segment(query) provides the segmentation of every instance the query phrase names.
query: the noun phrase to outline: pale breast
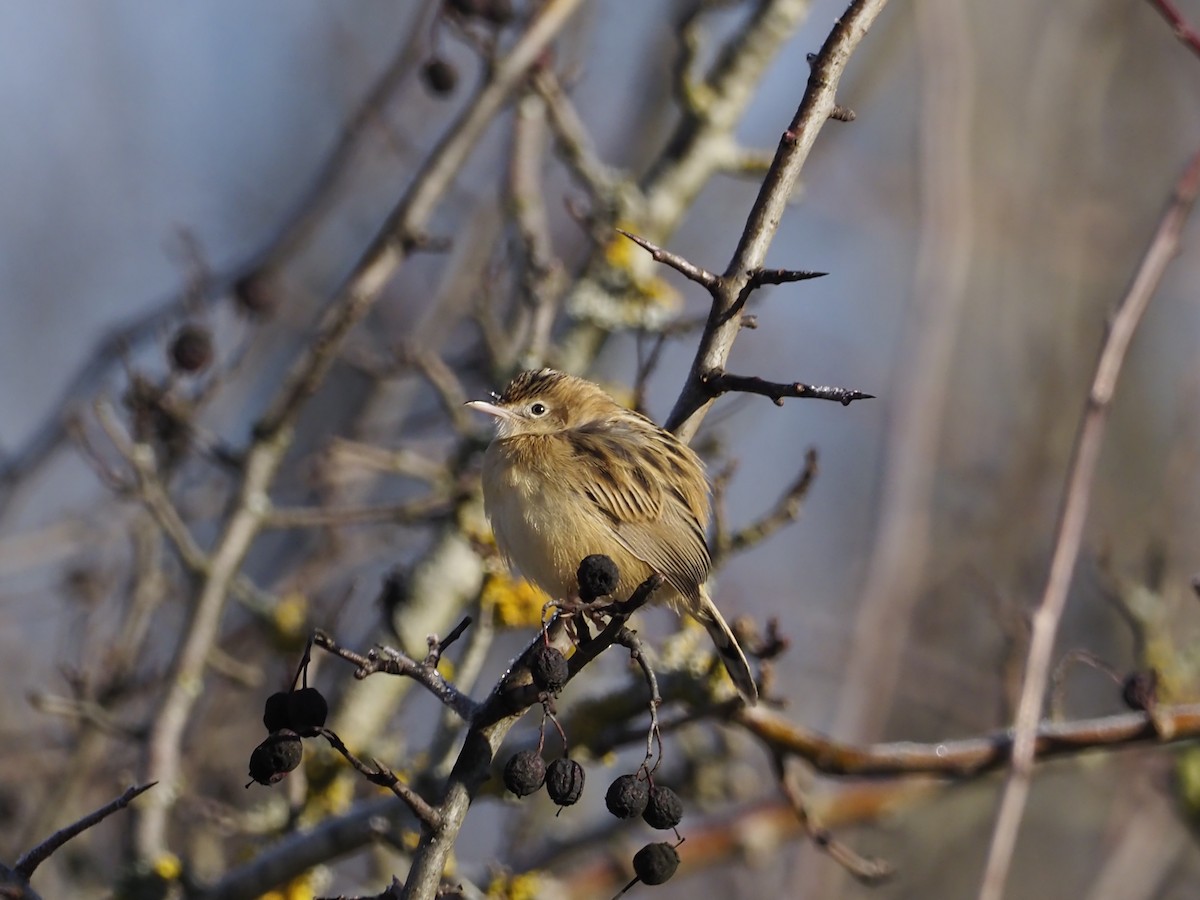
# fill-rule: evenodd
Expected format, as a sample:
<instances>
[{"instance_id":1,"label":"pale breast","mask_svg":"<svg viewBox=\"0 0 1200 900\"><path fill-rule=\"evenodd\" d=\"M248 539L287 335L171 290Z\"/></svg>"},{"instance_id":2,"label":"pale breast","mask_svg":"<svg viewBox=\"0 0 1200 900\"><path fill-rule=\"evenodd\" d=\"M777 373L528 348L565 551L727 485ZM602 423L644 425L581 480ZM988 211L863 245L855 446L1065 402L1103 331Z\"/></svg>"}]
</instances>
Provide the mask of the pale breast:
<instances>
[{"instance_id":1,"label":"pale breast","mask_svg":"<svg viewBox=\"0 0 1200 900\"><path fill-rule=\"evenodd\" d=\"M616 596L625 597L651 573L650 567L629 553L617 539L609 525L583 494L586 484L573 491L568 479L546 477L535 461L507 451L502 441L493 441L484 457L484 493L485 505L501 554L526 577L554 599L563 599L577 594L576 573L581 560L591 554L601 553L610 556L618 566L622 577Z\"/></svg>"}]
</instances>

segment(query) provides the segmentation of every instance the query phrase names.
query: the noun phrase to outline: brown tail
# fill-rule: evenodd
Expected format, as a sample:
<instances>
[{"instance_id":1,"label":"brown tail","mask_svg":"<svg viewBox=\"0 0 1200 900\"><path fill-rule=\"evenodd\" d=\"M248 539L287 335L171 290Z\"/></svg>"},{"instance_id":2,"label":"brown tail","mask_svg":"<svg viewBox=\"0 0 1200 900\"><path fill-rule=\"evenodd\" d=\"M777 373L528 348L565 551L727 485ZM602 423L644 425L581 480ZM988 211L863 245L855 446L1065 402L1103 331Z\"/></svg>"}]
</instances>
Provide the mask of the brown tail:
<instances>
[{"instance_id":1,"label":"brown tail","mask_svg":"<svg viewBox=\"0 0 1200 900\"><path fill-rule=\"evenodd\" d=\"M747 704L751 706L756 705L758 698L757 686L747 660L732 631L706 592L702 592L700 602L693 615L706 629L718 652L736 688Z\"/></svg>"}]
</instances>

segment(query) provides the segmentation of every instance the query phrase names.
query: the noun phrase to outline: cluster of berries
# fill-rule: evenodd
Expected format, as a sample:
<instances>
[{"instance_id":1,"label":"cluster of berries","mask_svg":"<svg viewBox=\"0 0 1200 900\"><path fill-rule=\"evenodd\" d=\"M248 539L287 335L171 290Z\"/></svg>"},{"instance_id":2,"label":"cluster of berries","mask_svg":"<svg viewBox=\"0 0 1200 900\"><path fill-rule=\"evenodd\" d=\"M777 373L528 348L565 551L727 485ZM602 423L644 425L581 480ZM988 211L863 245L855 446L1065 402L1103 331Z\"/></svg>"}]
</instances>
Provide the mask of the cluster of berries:
<instances>
[{"instance_id":1,"label":"cluster of berries","mask_svg":"<svg viewBox=\"0 0 1200 900\"><path fill-rule=\"evenodd\" d=\"M506 763L503 778L506 789L519 797L531 796L545 786L548 795L560 808L572 805L580 799L585 781L585 771L579 763L564 755L546 764L538 748L518 751ZM610 813L620 819L642 818L652 829L674 830L682 819L683 805L678 795L668 787L654 784L650 772L643 767L637 773L622 775L613 781L606 792L605 803ZM663 884L674 875L679 863L678 844L655 842L642 847L632 859L636 880L649 885ZM619 573L611 558L594 554L582 562L577 573L581 599L587 602L613 594L619 582ZM556 694L565 685L569 675L568 661L558 649L541 643L532 652L528 660L532 679L540 690Z\"/></svg>"},{"instance_id":2,"label":"cluster of berries","mask_svg":"<svg viewBox=\"0 0 1200 900\"><path fill-rule=\"evenodd\" d=\"M246 787L255 782L265 785L275 784L298 766L302 757L302 737L315 735L324 726L328 712L327 701L318 689L306 686L296 690L274 693L267 698L264 709L263 722L270 735L252 752L249 765L249 774L252 780Z\"/></svg>"}]
</instances>

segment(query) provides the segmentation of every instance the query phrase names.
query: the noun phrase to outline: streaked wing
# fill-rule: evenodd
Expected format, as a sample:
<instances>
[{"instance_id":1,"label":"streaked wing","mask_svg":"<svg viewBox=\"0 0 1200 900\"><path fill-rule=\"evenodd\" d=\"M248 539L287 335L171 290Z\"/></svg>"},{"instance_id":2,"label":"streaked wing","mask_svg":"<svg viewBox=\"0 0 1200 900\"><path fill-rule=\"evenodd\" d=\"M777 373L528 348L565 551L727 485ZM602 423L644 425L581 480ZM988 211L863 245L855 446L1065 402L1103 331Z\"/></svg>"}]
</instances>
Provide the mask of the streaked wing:
<instances>
[{"instance_id":1,"label":"streaked wing","mask_svg":"<svg viewBox=\"0 0 1200 900\"><path fill-rule=\"evenodd\" d=\"M683 595L691 598L708 577L710 560L701 521L707 519L707 494L689 496L664 469L664 465L689 465L693 483L705 484L699 463L679 451L665 451L663 466L647 458L647 449L663 451L659 442L649 443L646 435L638 432L642 424L611 421L570 429L565 435L571 446L574 463L584 471L587 497L594 503L619 542L632 554L662 575Z\"/></svg>"}]
</instances>

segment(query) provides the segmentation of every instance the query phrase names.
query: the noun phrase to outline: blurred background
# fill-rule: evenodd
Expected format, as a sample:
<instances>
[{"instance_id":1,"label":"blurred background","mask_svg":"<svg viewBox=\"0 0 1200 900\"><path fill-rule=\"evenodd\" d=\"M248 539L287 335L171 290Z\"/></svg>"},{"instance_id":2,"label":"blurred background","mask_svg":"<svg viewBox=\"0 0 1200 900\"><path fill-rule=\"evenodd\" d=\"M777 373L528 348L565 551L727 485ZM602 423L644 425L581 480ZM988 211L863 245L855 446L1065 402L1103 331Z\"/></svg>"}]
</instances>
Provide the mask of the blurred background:
<instances>
[{"instance_id":1,"label":"blurred background","mask_svg":"<svg viewBox=\"0 0 1200 900\"><path fill-rule=\"evenodd\" d=\"M737 462L724 494L732 529L767 514L816 448L820 468L798 521L724 562L716 592L725 615L777 620L792 645L773 670L789 718L847 741L941 741L1008 726L1027 644L1027 613L1041 594L1067 460L1108 316L1125 290L1182 168L1200 141L1200 65L1146 1L892 2L849 63L838 97L858 118L825 126L769 253L769 265L827 272L826 278L758 292L728 366L738 374L859 389L879 398L850 405L732 395L718 401L697 442L715 472ZM0 698L0 859L7 861L144 776L143 746L200 582L129 489L129 466L104 433L105 416L154 449L170 495L201 549L217 541L236 496L238 454L328 302L486 77L490 46L509 47L536 3L522 2L503 25L445 10L440 3L213 2L169 7L66 1L0 6L0 197L0 669L9 687ZM472 491L487 425L445 412L456 389L483 398L522 362L569 364L618 390L633 389L662 321L691 322L708 310L702 290L606 238L615 219L718 273L730 260L770 156L802 97L809 65L844 3L743 3L696 3L608 0L584 4L563 29L548 63L611 176L658 190L682 117L672 82L685 37L693 38L697 79L765 8L781 5L795 21L748 92L733 133L748 155L744 171L714 171L668 215L597 199L558 157L534 90L491 123L426 223L434 249L406 261L304 409L270 499L287 508L435 505L429 517L316 522L264 531L243 563L248 587L226 607L210 676L185 732L185 786L170 813L170 846L192 878L210 883L291 832L345 813L371 791L312 770L273 789L242 790L264 696L289 680L309 629L323 626L351 647L398 639L417 652L480 602L482 529ZM1192 225L1137 334L1114 402L1088 528L1056 656L1084 648L1120 673L1155 666L1167 701L1193 701L1200 608L1189 582L1200 569L1200 242ZM1191 896L1199 871L1189 750L1147 747L1040 766L1011 877L1011 897L1163 898ZM767 845L742 834L729 855L691 858L658 896L970 897L979 883L1000 780L995 776L951 788L903 785L871 815L847 810L839 783L812 777L806 785L845 843L898 869L890 883L866 887L785 828ZM612 885L571 887L570 851L631 853L646 835L610 824L597 797L633 752L590 764L592 803L565 812L480 801L456 852L460 877L485 888L531 866L562 880L544 896L611 896ZM736 728L698 728L670 737L666 759L698 827L737 834L744 811L780 802L760 748ZM316 661L343 740L411 775L428 764L437 704L402 687L355 683L344 663ZM45 896L107 896L147 860L122 813L61 850L33 879ZM373 893L404 872L403 851L373 848L322 863L315 893ZM645 382L644 409L662 422L683 385L699 334L673 329ZM550 257L529 252L514 197L517 133L538 141L532 196L544 206ZM1120 711L1119 690L1104 672L1081 665L1065 672L1061 712L1072 719ZM192 377L168 353L185 324L212 338L212 365ZM590 301L601 264L651 283L636 302ZM497 632L474 693L481 697L533 627ZM616 658L575 699L629 683ZM646 633L666 641L674 618L649 612ZM399 586L381 615L379 583L390 572ZM713 753L730 761L719 778L698 762ZM509 342L488 356L487 323ZM618 312L648 326L612 329ZM544 353L527 338L549 325Z\"/></svg>"}]
</instances>

